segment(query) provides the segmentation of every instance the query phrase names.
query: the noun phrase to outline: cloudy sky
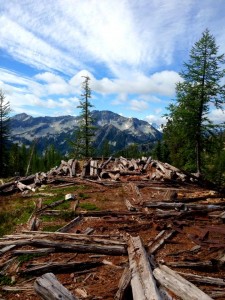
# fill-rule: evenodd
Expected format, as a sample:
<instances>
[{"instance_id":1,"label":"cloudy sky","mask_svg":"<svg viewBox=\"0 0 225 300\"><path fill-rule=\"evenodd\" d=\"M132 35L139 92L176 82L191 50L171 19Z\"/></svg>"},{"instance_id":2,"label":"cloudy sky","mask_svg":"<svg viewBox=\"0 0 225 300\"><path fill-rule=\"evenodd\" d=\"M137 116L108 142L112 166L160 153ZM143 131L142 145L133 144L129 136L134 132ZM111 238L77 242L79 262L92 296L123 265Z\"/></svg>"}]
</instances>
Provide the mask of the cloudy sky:
<instances>
[{"instance_id":1,"label":"cloudy sky","mask_svg":"<svg viewBox=\"0 0 225 300\"><path fill-rule=\"evenodd\" d=\"M0 0L0 85L11 104L13 114L25 112L34 116L47 115L52 116L69 114L74 115L80 114L77 108L80 99L82 77L87 75L91 78L92 98L92 103L97 110L110 110L128 117L135 117L161 124L163 121L161 117L169 103L175 96L175 83L180 80L179 73L182 67L183 62L188 60L190 48L200 39L203 31L208 28L215 37L221 53L225 53L225 0L207 0L201 1L191 0L62 0ZM212 118L217 119L225 118L221 112L212 111Z\"/></svg>"}]
</instances>

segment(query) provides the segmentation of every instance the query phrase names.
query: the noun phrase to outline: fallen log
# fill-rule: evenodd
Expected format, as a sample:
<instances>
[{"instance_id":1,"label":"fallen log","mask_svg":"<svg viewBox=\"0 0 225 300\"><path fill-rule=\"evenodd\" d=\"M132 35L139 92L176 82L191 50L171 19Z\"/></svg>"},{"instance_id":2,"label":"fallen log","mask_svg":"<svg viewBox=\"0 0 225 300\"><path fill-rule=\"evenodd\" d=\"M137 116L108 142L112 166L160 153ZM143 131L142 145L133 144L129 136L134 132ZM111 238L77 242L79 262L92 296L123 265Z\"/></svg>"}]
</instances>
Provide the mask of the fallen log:
<instances>
[{"instance_id":1,"label":"fallen log","mask_svg":"<svg viewBox=\"0 0 225 300\"><path fill-rule=\"evenodd\" d=\"M173 236L176 232L175 230L168 231L163 230L153 241L148 244L148 251L149 255L152 254L154 254L168 239Z\"/></svg>"},{"instance_id":2,"label":"fallen log","mask_svg":"<svg viewBox=\"0 0 225 300\"><path fill-rule=\"evenodd\" d=\"M104 263L97 261L87 261L85 262L77 262L57 263L48 263L43 265L39 265L32 267L30 267L26 269L19 272L22 275L41 275L47 272L54 272L54 274L61 273L75 272L92 269L102 265Z\"/></svg>"},{"instance_id":3,"label":"fallen log","mask_svg":"<svg viewBox=\"0 0 225 300\"><path fill-rule=\"evenodd\" d=\"M216 286L225 286L225 282L224 279L211 277L201 276L193 274L181 272L179 272L177 273L186 278L192 282L200 284L204 284Z\"/></svg>"},{"instance_id":4,"label":"fallen log","mask_svg":"<svg viewBox=\"0 0 225 300\"><path fill-rule=\"evenodd\" d=\"M167 262L166 264L169 266L179 268L188 268L198 270L212 270L214 267L213 263L210 261L201 261L197 262L183 261L180 261L176 262Z\"/></svg>"},{"instance_id":5,"label":"fallen log","mask_svg":"<svg viewBox=\"0 0 225 300\"><path fill-rule=\"evenodd\" d=\"M78 300L78 298L71 294L57 279L54 274L50 273L47 273L42 276L36 279L36 280L34 284L34 289L35 291L42 299L47 300L62 300L60 299L67 300Z\"/></svg>"},{"instance_id":6,"label":"fallen log","mask_svg":"<svg viewBox=\"0 0 225 300\"><path fill-rule=\"evenodd\" d=\"M35 239L27 239L2 242L0 244L9 245L14 245L21 246L28 245L38 247L47 248L45 247L55 248L57 252L66 251L84 253L98 253L112 255L120 255L127 254L126 246L122 245L116 245L114 244L108 245L89 243L80 243L72 241L68 242L46 240L42 239L37 239L33 238Z\"/></svg>"},{"instance_id":7,"label":"fallen log","mask_svg":"<svg viewBox=\"0 0 225 300\"><path fill-rule=\"evenodd\" d=\"M128 251L129 261L131 273L131 284L133 296L133 300L157 300L162 299L157 288L156 285L148 258L147 254L142 244L140 237L129 237L128 244Z\"/></svg>"},{"instance_id":8,"label":"fallen log","mask_svg":"<svg viewBox=\"0 0 225 300\"><path fill-rule=\"evenodd\" d=\"M160 284L164 286L175 294L179 297L184 300L212 300L212 298L210 297L194 285L185 279L176 272L164 265L159 266L161 267L156 268L153 272L154 277L160 282Z\"/></svg>"}]
</instances>

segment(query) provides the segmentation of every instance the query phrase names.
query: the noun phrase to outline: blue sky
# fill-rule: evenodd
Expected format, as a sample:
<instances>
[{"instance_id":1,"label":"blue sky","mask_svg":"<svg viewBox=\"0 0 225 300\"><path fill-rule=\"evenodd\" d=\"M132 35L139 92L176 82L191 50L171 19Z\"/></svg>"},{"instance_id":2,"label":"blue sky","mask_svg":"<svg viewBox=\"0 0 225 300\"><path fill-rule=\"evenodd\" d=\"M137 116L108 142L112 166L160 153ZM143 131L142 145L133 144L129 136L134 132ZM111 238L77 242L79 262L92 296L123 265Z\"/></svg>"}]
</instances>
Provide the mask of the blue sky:
<instances>
[{"instance_id":1,"label":"blue sky","mask_svg":"<svg viewBox=\"0 0 225 300\"><path fill-rule=\"evenodd\" d=\"M215 37L220 53L225 53L225 0L206 0L202 1L192 0L61 0L0 0L0 85L10 103L13 110L13 114L25 112L34 116L47 115L51 116L66 115L78 115L79 111L76 107L80 100L82 75L91 77L92 103L97 110L110 110L128 117L135 117L159 124L163 123L162 115L165 113L165 109L175 97L175 83L180 80L179 72L182 67L183 62L188 60L190 48L200 39L203 31L208 28ZM220 111L213 109L210 116L214 120L225 120L224 114Z\"/></svg>"}]
</instances>

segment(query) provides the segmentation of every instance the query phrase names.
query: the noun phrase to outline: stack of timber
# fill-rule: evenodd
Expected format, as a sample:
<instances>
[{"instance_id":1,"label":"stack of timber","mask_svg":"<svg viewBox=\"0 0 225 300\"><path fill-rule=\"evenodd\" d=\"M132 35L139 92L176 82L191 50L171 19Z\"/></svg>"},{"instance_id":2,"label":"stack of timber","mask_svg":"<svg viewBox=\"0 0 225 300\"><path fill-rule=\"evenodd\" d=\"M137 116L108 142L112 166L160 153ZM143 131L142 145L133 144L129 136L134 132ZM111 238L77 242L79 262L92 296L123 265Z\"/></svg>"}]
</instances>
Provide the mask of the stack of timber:
<instances>
[{"instance_id":1,"label":"stack of timber","mask_svg":"<svg viewBox=\"0 0 225 300\"><path fill-rule=\"evenodd\" d=\"M110 157L107 159L93 159L91 158L86 161L79 161L74 158L67 161L62 160L60 166L55 167L47 172L39 172L33 175L26 177L16 177L15 180L0 185L0 195L5 194L12 193L16 191L26 192L29 191L35 192L37 188L43 184L52 183L54 180L59 182L61 177L89 179L101 181L122 181L126 176L126 180L130 180L161 181L170 181L199 183L199 178L198 178L192 174L185 172L166 163L165 163L145 157L138 159L129 159L122 157L116 158Z\"/></svg>"}]
</instances>

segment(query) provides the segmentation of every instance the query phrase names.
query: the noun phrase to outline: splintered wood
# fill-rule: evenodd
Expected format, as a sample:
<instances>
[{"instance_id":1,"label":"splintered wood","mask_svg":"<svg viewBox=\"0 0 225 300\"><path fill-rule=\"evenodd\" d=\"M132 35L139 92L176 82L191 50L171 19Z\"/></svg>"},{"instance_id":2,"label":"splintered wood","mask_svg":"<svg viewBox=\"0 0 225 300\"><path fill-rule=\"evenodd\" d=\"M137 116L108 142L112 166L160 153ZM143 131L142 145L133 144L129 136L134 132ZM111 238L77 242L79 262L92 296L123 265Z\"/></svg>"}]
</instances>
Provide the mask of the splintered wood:
<instances>
[{"instance_id":1,"label":"splintered wood","mask_svg":"<svg viewBox=\"0 0 225 300\"><path fill-rule=\"evenodd\" d=\"M194 176L167 164L148 158L137 160L120 157L116 159L111 157L105 160L90 159L81 164L78 160L63 161L61 165L47 173L31 176L0 186L0 194L8 199L18 198L25 191L30 194L26 201L30 201L38 190L34 191L44 181L50 188L54 185L61 192L60 186L70 186L70 195L66 193L61 199L46 205L40 198L34 197L35 208L26 224L20 225L14 234L6 235L0 238L0 269L1 286L5 300L71 299L138 300L179 299L194 300L225 299L225 207L224 194L217 192ZM53 232L44 230L43 219L50 215L49 225L61 225ZM60 223L60 213L70 216ZM77 189L80 185L83 194L79 196ZM52 193L41 193L46 197ZM87 207L98 207L93 211ZM55 209L62 205L63 209ZM69 207L65 209L64 202Z\"/></svg>"}]
</instances>

